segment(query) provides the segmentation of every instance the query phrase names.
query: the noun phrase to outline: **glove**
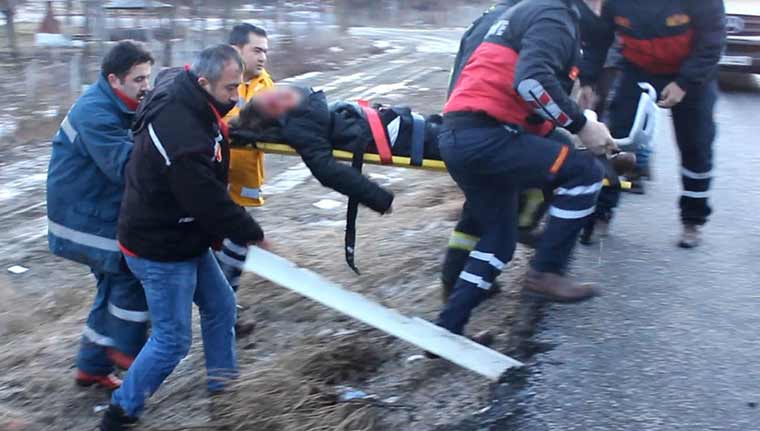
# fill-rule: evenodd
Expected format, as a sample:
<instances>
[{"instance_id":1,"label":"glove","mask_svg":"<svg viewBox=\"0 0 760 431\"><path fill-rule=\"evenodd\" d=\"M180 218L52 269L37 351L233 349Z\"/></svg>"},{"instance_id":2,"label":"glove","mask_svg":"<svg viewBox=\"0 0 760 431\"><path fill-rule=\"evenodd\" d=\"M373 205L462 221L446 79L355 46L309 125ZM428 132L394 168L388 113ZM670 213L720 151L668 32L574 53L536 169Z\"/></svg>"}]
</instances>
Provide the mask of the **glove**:
<instances>
[{"instance_id":1,"label":"glove","mask_svg":"<svg viewBox=\"0 0 760 431\"><path fill-rule=\"evenodd\" d=\"M588 85L580 86L577 103L583 109L593 109L598 102L599 98L592 87Z\"/></svg>"},{"instance_id":2,"label":"glove","mask_svg":"<svg viewBox=\"0 0 760 431\"><path fill-rule=\"evenodd\" d=\"M617 149L613 139L608 129L604 124L593 119L589 118L586 124L577 135L583 145L596 155L603 155L609 152Z\"/></svg>"},{"instance_id":3,"label":"glove","mask_svg":"<svg viewBox=\"0 0 760 431\"><path fill-rule=\"evenodd\" d=\"M230 129L229 134L231 141L231 146L236 147L240 147L245 146L251 144L255 145L259 140L257 133L244 129L237 128L235 129Z\"/></svg>"}]
</instances>

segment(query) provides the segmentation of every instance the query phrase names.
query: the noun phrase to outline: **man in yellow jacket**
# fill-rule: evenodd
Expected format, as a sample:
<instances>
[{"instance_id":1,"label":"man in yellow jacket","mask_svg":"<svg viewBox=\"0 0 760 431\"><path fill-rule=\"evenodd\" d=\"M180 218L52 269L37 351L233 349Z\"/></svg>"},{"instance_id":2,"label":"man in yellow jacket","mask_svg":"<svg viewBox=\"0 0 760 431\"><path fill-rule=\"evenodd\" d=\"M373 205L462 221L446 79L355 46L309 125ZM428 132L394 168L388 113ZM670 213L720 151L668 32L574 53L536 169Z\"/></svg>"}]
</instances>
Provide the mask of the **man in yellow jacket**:
<instances>
[{"instance_id":1,"label":"man in yellow jacket","mask_svg":"<svg viewBox=\"0 0 760 431\"><path fill-rule=\"evenodd\" d=\"M246 104L256 92L273 87L274 83L265 68L267 60L268 48L268 38L265 30L252 24L244 23L235 26L232 30L229 37L229 44L238 49L245 63L244 78L238 89L239 97L238 105L223 118L228 122L238 116L240 108ZM229 191L234 201L243 207L250 207L261 206L264 202L261 189L264 179L264 155L261 151L251 148L240 149L232 148L229 175Z\"/></svg>"},{"instance_id":2,"label":"man in yellow jacket","mask_svg":"<svg viewBox=\"0 0 760 431\"><path fill-rule=\"evenodd\" d=\"M241 107L252 98L255 93L272 87L274 83L265 68L268 50L268 38L265 29L246 23L235 25L230 34L228 43L238 50L245 63L243 81L238 88L239 97L238 104L223 118L227 122L238 116ZM231 148L229 171L228 178L230 195L235 202L244 207L255 207L263 205L264 201L261 189L264 179L264 155L261 151L251 148ZM247 249L244 244L236 244L225 238L221 250L216 252L217 260L224 274L234 291L237 292ZM235 327L237 337L244 337L253 331L256 322L238 318Z\"/></svg>"}]
</instances>

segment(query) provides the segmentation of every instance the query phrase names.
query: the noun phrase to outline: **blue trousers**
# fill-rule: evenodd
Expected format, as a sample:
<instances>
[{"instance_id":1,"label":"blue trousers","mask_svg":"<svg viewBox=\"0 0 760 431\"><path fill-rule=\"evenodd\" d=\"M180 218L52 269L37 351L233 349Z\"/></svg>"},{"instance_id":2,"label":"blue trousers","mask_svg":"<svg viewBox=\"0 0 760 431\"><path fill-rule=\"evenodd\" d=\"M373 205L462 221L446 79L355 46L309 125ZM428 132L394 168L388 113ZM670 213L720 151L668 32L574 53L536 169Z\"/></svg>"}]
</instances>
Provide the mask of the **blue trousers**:
<instances>
[{"instance_id":1,"label":"blue trousers","mask_svg":"<svg viewBox=\"0 0 760 431\"><path fill-rule=\"evenodd\" d=\"M442 266L441 282L446 286L453 286L463 269L469 254L475 247L482 234L483 228L478 224L478 219L472 212L470 205L465 201L456 226L451 235ZM548 205L545 201L537 206L529 201L533 199L547 199L547 194L537 188L529 191L521 191L519 206L520 227L535 228L542 218ZM571 139L567 135L554 130L547 138L561 143L570 147L574 145Z\"/></svg>"},{"instance_id":2,"label":"blue trousers","mask_svg":"<svg viewBox=\"0 0 760 431\"><path fill-rule=\"evenodd\" d=\"M114 366L107 356L106 349L113 349L130 357L136 357L146 342L149 316L144 291L138 279L130 272L111 273L99 272L93 269L93 273L97 281L97 293L87 320L81 341L81 345L76 361L77 368L87 373L95 375L107 375L113 371Z\"/></svg>"},{"instance_id":3,"label":"blue trousers","mask_svg":"<svg viewBox=\"0 0 760 431\"><path fill-rule=\"evenodd\" d=\"M681 157L681 174L683 190L679 203L682 221L687 224L705 224L712 211L708 202L708 193L710 188L713 152L712 147L716 134L716 126L713 115L718 93L717 81L713 79L701 86L686 89L687 93L683 101L671 109L677 143ZM628 137L633 123L641 92L638 82L648 82L656 88L659 94L676 77L649 74L627 63L616 86L614 95L609 107L609 127L614 138ZM609 217L619 201L619 191L615 190L605 189L600 199L599 213L604 216ZM650 153L647 149L637 148L637 163L644 166L649 163Z\"/></svg>"},{"instance_id":4,"label":"blue trousers","mask_svg":"<svg viewBox=\"0 0 760 431\"><path fill-rule=\"evenodd\" d=\"M531 265L537 271L561 274L565 272L578 236L588 217L593 214L598 193L602 186L603 168L590 153L576 151L569 146L557 141L529 134L512 132L504 127L454 129L444 129L438 138L441 152L450 174L464 192L469 212L477 221L481 234L454 286L453 291L438 319L439 325L455 333L462 333L473 309L485 299L494 280L512 258L516 246L518 222L518 199L520 191L529 188L549 189L553 191L552 203L548 211L549 219Z\"/></svg>"},{"instance_id":5,"label":"blue trousers","mask_svg":"<svg viewBox=\"0 0 760 431\"><path fill-rule=\"evenodd\" d=\"M224 387L225 381L236 376L237 371L234 326L236 315L235 295L209 250L201 256L190 260L178 262L159 262L133 257L126 257L128 266L143 284L152 322L152 332L148 341L125 376L122 386L112 394L112 404L119 406L130 416L137 416L143 409L146 398L152 395L190 350L192 336L192 302L199 306L202 334L208 379L207 386L210 391L219 391Z\"/></svg>"}]
</instances>

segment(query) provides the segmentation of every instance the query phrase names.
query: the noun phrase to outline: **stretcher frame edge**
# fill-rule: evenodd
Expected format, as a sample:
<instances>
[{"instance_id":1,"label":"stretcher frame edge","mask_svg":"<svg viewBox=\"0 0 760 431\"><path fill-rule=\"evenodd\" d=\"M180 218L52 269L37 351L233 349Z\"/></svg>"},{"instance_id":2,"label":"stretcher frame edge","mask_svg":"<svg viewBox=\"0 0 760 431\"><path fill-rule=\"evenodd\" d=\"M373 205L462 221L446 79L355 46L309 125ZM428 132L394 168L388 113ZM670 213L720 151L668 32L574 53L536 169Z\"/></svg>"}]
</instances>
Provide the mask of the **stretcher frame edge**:
<instances>
[{"instance_id":1,"label":"stretcher frame edge","mask_svg":"<svg viewBox=\"0 0 760 431\"><path fill-rule=\"evenodd\" d=\"M498 381L509 368L524 366L523 363L462 336L454 334L423 319L416 317L408 317L395 310L382 305L326 279L314 272L298 266L289 260L256 246L251 246L244 267L245 271L252 272L272 282L341 313L439 356L494 381Z\"/></svg>"},{"instance_id":2,"label":"stretcher frame edge","mask_svg":"<svg viewBox=\"0 0 760 431\"><path fill-rule=\"evenodd\" d=\"M370 164L387 166L405 168L428 170L442 172L446 172L447 170L444 162L439 160L424 159L421 166L412 165L410 157L394 156L392 158L393 164L387 165L382 163L379 155L370 153L364 155L364 161ZM271 143L256 143L256 148L268 154L273 154L293 156L299 155L293 148L285 144ZM353 153L342 150L333 150L333 156L337 159L345 161L352 161L353 157ZM631 183L620 179L620 189L631 189ZM603 186L607 187L611 184L606 177L603 181Z\"/></svg>"}]
</instances>

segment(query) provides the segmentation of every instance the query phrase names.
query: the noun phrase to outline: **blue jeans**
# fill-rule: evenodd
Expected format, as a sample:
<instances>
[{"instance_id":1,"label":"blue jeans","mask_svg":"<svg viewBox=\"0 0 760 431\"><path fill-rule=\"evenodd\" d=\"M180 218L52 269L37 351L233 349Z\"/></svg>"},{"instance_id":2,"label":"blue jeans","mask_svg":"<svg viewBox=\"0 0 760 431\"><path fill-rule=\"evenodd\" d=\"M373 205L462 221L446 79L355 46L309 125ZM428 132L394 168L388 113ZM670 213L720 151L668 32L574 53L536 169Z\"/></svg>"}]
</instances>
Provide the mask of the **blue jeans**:
<instances>
[{"instance_id":1,"label":"blue jeans","mask_svg":"<svg viewBox=\"0 0 760 431\"><path fill-rule=\"evenodd\" d=\"M77 368L87 373L95 375L107 375L113 371L114 365L107 355L106 349L112 349L132 358L140 352L147 338L148 314L144 292L139 280L128 271L117 273L99 272L93 268L93 273L97 281L97 293L87 320L76 362Z\"/></svg>"},{"instance_id":2,"label":"blue jeans","mask_svg":"<svg viewBox=\"0 0 760 431\"><path fill-rule=\"evenodd\" d=\"M157 262L135 257L126 257L128 266L142 283L145 291L152 324L152 334L127 373L122 385L112 396L112 404L120 406L129 416L136 416L143 410L145 399L153 394L189 351L192 338L192 302L199 306L208 380L208 389L213 392L223 389L226 380L235 377L237 372L234 324L236 320L235 296L210 250L201 256L182 262Z\"/></svg>"}]
</instances>

